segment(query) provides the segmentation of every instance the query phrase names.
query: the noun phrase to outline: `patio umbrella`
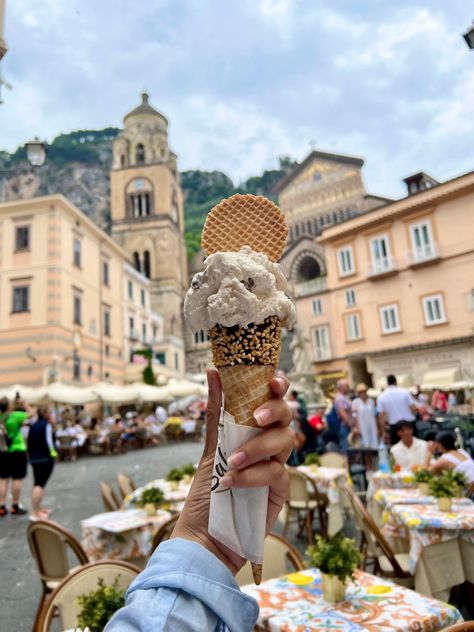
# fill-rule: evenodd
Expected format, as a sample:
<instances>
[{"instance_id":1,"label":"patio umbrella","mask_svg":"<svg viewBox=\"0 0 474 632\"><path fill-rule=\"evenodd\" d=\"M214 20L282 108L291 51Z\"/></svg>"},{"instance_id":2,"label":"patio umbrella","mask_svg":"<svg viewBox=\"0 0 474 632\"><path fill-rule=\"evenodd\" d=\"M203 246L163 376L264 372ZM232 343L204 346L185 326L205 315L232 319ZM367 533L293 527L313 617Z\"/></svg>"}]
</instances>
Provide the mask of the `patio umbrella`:
<instances>
[{"instance_id":1,"label":"patio umbrella","mask_svg":"<svg viewBox=\"0 0 474 632\"><path fill-rule=\"evenodd\" d=\"M200 384L186 380L180 380L172 378L165 387L174 398L179 398L186 397L191 395L195 395L199 397L207 397L207 388Z\"/></svg>"},{"instance_id":2,"label":"patio umbrella","mask_svg":"<svg viewBox=\"0 0 474 632\"><path fill-rule=\"evenodd\" d=\"M30 404L37 405L48 402L47 387L32 387L19 384L15 384L0 390L0 397L5 397L12 401L18 392L21 398Z\"/></svg>"},{"instance_id":3,"label":"patio umbrella","mask_svg":"<svg viewBox=\"0 0 474 632\"><path fill-rule=\"evenodd\" d=\"M82 405L93 402L98 401L99 398L92 388L88 387L78 387L58 382L54 382L47 387L48 398L51 402L74 405Z\"/></svg>"},{"instance_id":4,"label":"patio umbrella","mask_svg":"<svg viewBox=\"0 0 474 632\"><path fill-rule=\"evenodd\" d=\"M161 403L166 404L171 402L174 398L173 394L169 392L168 386L160 387L137 382L129 386L136 390L138 399L143 402L156 403Z\"/></svg>"},{"instance_id":5,"label":"patio umbrella","mask_svg":"<svg viewBox=\"0 0 474 632\"><path fill-rule=\"evenodd\" d=\"M121 386L104 382L100 382L90 388L104 404L113 405L123 405L135 403L139 398L138 390L135 385L129 385Z\"/></svg>"}]
</instances>

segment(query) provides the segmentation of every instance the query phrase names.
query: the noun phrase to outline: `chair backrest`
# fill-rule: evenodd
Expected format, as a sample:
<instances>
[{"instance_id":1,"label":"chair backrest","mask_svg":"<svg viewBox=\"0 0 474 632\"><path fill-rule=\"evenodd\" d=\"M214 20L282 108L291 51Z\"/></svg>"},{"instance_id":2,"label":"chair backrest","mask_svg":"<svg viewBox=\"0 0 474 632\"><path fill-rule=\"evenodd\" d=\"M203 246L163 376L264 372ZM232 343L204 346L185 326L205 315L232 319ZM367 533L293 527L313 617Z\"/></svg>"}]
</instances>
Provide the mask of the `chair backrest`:
<instances>
[{"instance_id":1,"label":"chair backrest","mask_svg":"<svg viewBox=\"0 0 474 632\"><path fill-rule=\"evenodd\" d=\"M103 481L100 481L100 486L102 498L106 511L116 511L120 509L120 502L117 496L109 484Z\"/></svg>"},{"instance_id":2,"label":"chair backrest","mask_svg":"<svg viewBox=\"0 0 474 632\"><path fill-rule=\"evenodd\" d=\"M161 527L154 536L150 555L152 554L161 542L169 539L173 530L178 519L180 514L176 514L161 526Z\"/></svg>"},{"instance_id":3,"label":"chair backrest","mask_svg":"<svg viewBox=\"0 0 474 632\"><path fill-rule=\"evenodd\" d=\"M65 578L53 592L40 612L38 626L36 632L49 632L53 618L57 612L62 630L78 628L78 617L81 607L78 601L78 597L96 590L98 586L98 579L103 578L105 585L111 585L118 577L118 587L125 592L132 581L142 571L131 564L120 561L102 561L104 562L89 563Z\"/></svg>"},{"instance_id":4,"label":"chair backrest","mask_svg":"<svg viewBox=\"0 0 474 632\"><path fill-rule=\"evenodd\" d=\"M299 471L295 468L288 468L289 480L289 491L288 502L291 507L292 502L308 502L310 499L310 488L313 481L304 473Z\"/></svg>"},{"instance_id":5,"label":"chair backrest","mask_svg":"<svg viewBox=\"0 0 474 632\"><path fill-rule=\"evenodd\" d=\"M364 534L372 554L378 557L377 546L388 559L394 571L395 578L405 578L411 576L402 570L390 545L371 516L369 514L359 498L348 485L344 485L342 488L346 496L349 501L354 513L356 524L362 530Z\"/></svg>"},{"instance_id":6,"label":"chair backrest","mask_svg":"<svg viewBox=\"0 0 474 632\"><path fill-rule=\"evenodd\" d=\"M446 628L443 628L443 632L470 632L474 631L474 621L467 621L456 624L455 624Z\"/></svg>"},{"instance_id":7,"label":"chair backrest","mask_svg":"<svg viewBox=\"0 0 474 632\"><path fill-rule=\"evenodd\" d=\"M467 498L471 498L473 495L474 497L474 482L467 487L467 488L465 496Z\"/></svg>"},{"instance_id":8,"label":"chair backrest","mask_svg":"<svg viewBox=\"0 0 474 632\"><path fill-rule=\"evenodd\" d=\"M347 468L347 460L345 456L336 452L328 452L320 455L320 465L324 467Z\"/></svg>"},{"instance_id":9,"label":"chair backrest","mask_svg":"<svg viewBox=\"0 0 474 632\"><path fill-rule=\"evenodd\" d=\"M117 474L118 485L123 498L124 498L133 492L137 487L131 478L127 475L122 473Z\"/></svg>"},{"instance_id":10,"label":"chair backrest","mask_svg":"<svg viewBox=\"0 0 474 632\"><path fill-rule=\"evenodd\" d=\"M65 448L70 448L75 446L76 438L75 436L69 435L64 435L57 437L57 438L60 448L64 449Z\"/></svg>"},{"instance_id":11,"label":"chair backrest","mask_svg":"<svg viewBox=\"0 0 474 632\"><path fill-rule=\"evenodd\" d=\"M284 538L277 534L270 532L265 539L263 568L262 573L262 581L281 576L290 572L302 570L306 567L298 551ZM241 570L236 574L236 580L240 586L254 583L251 566L248 561Z\"/></svg>"},{"instance_id":12,"label":"chair backrest","mask_svg":"<svg viewBox=\"0 0 474 632\"><path fill-rule=\"evenodd\" d=\"M80 565L87 564L89 560L84 550L79 542L70 532L60 525L50 520L36 520L29 523L27 530L27 537L29 546L38 568L39 576L46 590L46 582L60 581L68 574L70 567L68 556L68 550L72 551Z\"/></svg>"}]
</instances>

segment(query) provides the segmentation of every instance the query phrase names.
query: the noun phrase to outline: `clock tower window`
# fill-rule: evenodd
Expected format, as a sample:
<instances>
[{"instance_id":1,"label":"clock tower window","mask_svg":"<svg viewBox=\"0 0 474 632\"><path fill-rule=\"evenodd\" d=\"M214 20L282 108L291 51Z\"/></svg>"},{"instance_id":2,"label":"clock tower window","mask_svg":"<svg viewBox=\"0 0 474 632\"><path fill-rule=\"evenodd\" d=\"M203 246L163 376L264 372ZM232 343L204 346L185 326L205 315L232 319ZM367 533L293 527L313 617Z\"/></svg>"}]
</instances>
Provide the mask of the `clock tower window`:
<instances>
[{"instance_id":1,"label":"clock tower window","mask_svg":"<svg viewBox=\"0 0 474 632\"><path fill-rule=\"evenodd\" d=\"M150 252L146 249L143 254L143 271L146 277L149 278L151 277L150 258Z\"/></svg>"},{"instance_id":2,"label":"clock tower window","mask_svg":"<svg viewBox=\"0 0 474 632\"><path fill-rule=\"evenodd\" d=\"M135 251L134 253L133 251L133 264L136 270L141 271L141 266L140 257L139 253Z\"/></svg>"},{"instance_id":3,"label":"clock tower window","mask_svg":"<svg viewBox=\"0 0 474 632\"><path fill-rule=\"evenodd\" d=\"M138 218L145 217L151 215L151 197L150 192L138 192L129 194L129 215L134 218Z\"/></svg>"},{"instance_id":4,"label":"clock tower window","mask_svg":"<svg viewBox=\"0 0 474 632\"><path fill-rule=\"evenodd\" d=\"M143 144L139 143L136 147L136 164L144 164L145 162L145 150Z\"/></svg>"}]
</instances>

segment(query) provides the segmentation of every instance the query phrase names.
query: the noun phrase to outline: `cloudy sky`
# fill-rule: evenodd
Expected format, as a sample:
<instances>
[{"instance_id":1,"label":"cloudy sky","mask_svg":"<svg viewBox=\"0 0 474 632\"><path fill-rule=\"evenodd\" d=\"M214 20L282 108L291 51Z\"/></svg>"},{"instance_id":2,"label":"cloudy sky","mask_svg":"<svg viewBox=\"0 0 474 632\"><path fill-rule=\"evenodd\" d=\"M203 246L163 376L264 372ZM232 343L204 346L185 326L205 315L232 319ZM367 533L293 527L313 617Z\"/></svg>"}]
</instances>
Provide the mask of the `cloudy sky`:
<instances>
[{"instance_id":1,"label":"cloudy sky","mask_svg":"<svg viewBox=\"0 0 474 632\"><path fill-rule=\"evenodd\" d=\"M401 177L422 169L443 180L474 168L474 51L470 51L460 36L474 18L474 4L465 0L214 0L7 0L6 35L10 50L3 62L3 74L13 85L13 91L4 91L5 103L0 106L0 148L12 150L36 133L50 141L58 132L120 125L123 114L137 103L139 92L146 86L152 101L170 119L170 143L179 156L180 168L222 169L236 181L276 165L276 155L288 154L302 160L313 142L320 149L363 156L366 160L365 177L368 189L373 193L402 196Z\"/></svg>"}]
</instances>

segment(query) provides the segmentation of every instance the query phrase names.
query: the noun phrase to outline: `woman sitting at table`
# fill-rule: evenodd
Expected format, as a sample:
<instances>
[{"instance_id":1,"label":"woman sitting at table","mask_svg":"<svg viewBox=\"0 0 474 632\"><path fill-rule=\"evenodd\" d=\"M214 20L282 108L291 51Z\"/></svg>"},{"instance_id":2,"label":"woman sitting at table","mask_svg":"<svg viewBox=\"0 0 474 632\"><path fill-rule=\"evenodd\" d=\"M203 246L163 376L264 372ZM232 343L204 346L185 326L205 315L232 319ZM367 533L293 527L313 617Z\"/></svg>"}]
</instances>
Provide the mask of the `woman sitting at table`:
<instances>
[{"instance_id":1,"label":"woman sitting at table","mask_svg":"<svg viewBox=\"0 0 474 632\"><path fill-rule=\"evenodd\" d=\"M457 473L462 473L466 478L468 484L474 483L474 461L470 455L463 449L457 449L455 443L455 435L450 432L441 432L436 437L435 442L430 441L428 444L428 452L425 458L424 466L431 471L437 473L447 470L452 470ZM431 457L437 449L442 455L430 466Z\"/></svg>"}]
</instances>

